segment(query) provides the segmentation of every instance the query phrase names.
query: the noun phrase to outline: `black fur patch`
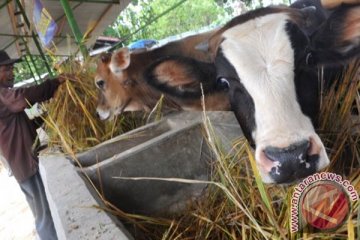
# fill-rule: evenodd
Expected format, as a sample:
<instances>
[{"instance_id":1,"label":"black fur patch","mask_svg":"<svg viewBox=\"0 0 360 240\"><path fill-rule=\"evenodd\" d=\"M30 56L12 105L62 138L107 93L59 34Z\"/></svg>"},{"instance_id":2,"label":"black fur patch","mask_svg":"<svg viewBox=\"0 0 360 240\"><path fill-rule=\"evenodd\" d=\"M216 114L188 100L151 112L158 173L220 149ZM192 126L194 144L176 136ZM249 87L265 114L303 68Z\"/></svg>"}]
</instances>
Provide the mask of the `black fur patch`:
<instances>
[{"instance_id":1,"label":"black fur patch","mask_svg":"<svg viewBox=\"0 0 360 240\"><path fill-rule=\"evenodd\" d=\"M230 84L229 93L231 108L235 115L240 125L245 136L248 140L251 146L255 147L255 143L251 133L255 130L256 126L255 117L255 106L254 102L252 98L242 83L238 76L234 67L226 58L220 49L217 55L215 61L216 67L218 71L218 78L222 77L228 80L229 84Z\"/></svg>"}]
</instances>

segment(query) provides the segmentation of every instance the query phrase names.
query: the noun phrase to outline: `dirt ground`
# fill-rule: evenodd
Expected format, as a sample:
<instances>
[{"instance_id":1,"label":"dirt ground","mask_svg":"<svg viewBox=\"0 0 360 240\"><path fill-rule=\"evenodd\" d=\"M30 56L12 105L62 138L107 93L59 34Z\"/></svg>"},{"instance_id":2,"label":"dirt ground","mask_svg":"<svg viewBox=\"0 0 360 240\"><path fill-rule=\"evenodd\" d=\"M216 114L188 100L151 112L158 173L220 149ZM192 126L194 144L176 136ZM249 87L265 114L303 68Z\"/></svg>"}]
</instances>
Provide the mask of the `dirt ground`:
<instances>
[{"instance_id":1,"label":"dirt ground","mask_svg":"<svg viewBox=\"0 0 360 240\"><path fill-rule=\"evenodd\" d=\"M34 221L33 216L30 209L27 204L25 197L16 181L14 177L9 177L7 171L0 165L0 187L1 191L0 204L0 240L36 240L35 234Z\"/></svg>"}]
</instances>

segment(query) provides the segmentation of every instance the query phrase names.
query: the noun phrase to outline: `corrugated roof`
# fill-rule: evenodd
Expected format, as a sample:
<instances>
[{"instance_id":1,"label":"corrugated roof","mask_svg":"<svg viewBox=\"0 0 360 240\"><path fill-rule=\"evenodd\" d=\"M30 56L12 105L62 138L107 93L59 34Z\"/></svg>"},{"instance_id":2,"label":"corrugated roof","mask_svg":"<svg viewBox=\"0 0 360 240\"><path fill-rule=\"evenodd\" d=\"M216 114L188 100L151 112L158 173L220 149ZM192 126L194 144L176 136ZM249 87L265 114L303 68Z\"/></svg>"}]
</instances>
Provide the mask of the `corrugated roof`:
<instances>
[{"instance_id":1,"label":"corrugated roof","mask_svg":"<svg viewBox=\"0 0 360 240\"><path fill-rule=\"evenodd\" d=\"M89 33L86 43L88 47L95 43L96 38L101 35L106 27L111 24L125 7L129 4L131 0L74 0L69 2L82 34ZM0 33L0 49L6 50L11 57L21 57L21 49L25 48L22 44L21 38L27 39L27 44L32 55L40 55L31 36L31 32L25 23L23 27L15 27L19 23L24 22L24 19L18 15L13 15L16 10L16 0L5 0L0 3ZM54 40L56 46L53 50L56 55L69 55L74 53L78 48L60 2L57 0L41 0L44 6L58 25L58 31ZM20 0L25 9L30 22L32 22L32 1L26 0Z\"/></svg>"}]
</instances>

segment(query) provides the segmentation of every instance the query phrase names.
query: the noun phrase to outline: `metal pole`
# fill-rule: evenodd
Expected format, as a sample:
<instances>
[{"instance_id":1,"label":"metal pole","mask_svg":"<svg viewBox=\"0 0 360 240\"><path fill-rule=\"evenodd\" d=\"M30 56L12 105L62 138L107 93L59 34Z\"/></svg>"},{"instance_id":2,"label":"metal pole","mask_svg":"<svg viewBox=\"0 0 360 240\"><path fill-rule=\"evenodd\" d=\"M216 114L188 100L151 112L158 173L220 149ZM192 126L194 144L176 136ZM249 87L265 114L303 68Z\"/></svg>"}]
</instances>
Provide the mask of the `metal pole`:
<instances>
[{"instance_id":1,"label":"metal pole","mask_svg":"<svg viewBox=\"0 0 360 240\"><path fill-rule=\"evenodd\" d=\"M31 31L31 34L35 44L43 60L48 72L51 78L52 76L53 78L53 73L42 50L42 48L38 40L34 31ZM29 30L31 27L29 19L28 19L25 11L20 1L21 0L16 0L18 6L21 12L25 22ZM39 76L40 78L40 75Z\"/></svg>"},{"instance_id":2,"label":"metal pole","mask_svg":"<svg viewBox=\"0 0 360 240\"><path fill-rule=\"evenodd\" d=\"M24 56L25 62L26 62L32 76L36 84L38 84L38 81L37 83L36 78L34 72L32 71L31 66L27 58L27 56Z\"/></svg>"},{"instance_id":3,"label":"metal pole","mask_svg":"<svg viewBox=\"0 0 360 240\"><path fill-rule=\"evenodd\" d=\"M42 80L41 75L36 65L35 61L33 57L28 50L28 53L30 60L32 63L35 69L36 73L38 76L40 80L41 82ZM35 81L36 81L36 80L34 77Z\"/></svg>"},{"instance_id":4,"label":"metal pole","mask_svg":"<svg viewBox=\"0 0 360 240\"><path fill-rule=\"evenodd\" d=\"M21 39L24 44L26 51L26 52L28 55L34 67L35 71L38 76L41 82L42 80L41 75L33 57L31 54L26 42L25 42L24 38L21 38ZM50 75L50 72L49 73Z\"/></svg>"},{"instance_id":5,"label":"metal pole","mask_svg":"<svg viewBox=\"0 0 360 240\"><path fill-rule=\"evenodd\" d=\"M69 24L75 37L75 39L77 43L84 58L84 59L89 55L85 45L84 46L83 40L83 36L81 32L74 16L71 8L69 4L68 0L60 0L61 4L63 8Z\"/></svg>"}]
</instances>

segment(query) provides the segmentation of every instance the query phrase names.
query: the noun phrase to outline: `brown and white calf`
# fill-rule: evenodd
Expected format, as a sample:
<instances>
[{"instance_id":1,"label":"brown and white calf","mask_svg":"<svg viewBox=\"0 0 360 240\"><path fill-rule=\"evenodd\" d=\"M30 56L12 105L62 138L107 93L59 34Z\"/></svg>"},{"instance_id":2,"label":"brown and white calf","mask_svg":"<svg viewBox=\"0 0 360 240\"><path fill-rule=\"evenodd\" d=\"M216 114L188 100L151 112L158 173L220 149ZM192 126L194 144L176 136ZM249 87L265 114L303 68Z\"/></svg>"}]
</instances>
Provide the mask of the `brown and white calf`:
<instances>
[{"instance_id":1,"label":"brown and white calf","mask_svg":"<svg viewBox=\"0 0 360 240\"><path fill-rule=\"evenodd\" d=\"M95 78L95 83L99 90L99 95L97 112L101 119L106 119L113 115L119 114L125 111L150 111L156 104L159 100L162 94L164 94L164 107L187 110L202 110L200 82L202 84L205 95L205 106L207 110L229 110L230 108L227 91L215 84L216 73L214 64L209 62L208 54L195 50L195 46L209 37L211 33L203 33L170 43L158 48L149 51L137 52L132 53L126 48L122 48L112 54L108 53L101 56L97 66L97 70ZM151 78L156 78L164 84L174 87L176 94L171 96L167 92L166 87L160 91L151 86ZM193 92L190 97L186 98L182 93L188 91ZM203 70L199 72L199 65ZM146 79L150 79L149 84Z\"/></svg>"}]
</instances>

